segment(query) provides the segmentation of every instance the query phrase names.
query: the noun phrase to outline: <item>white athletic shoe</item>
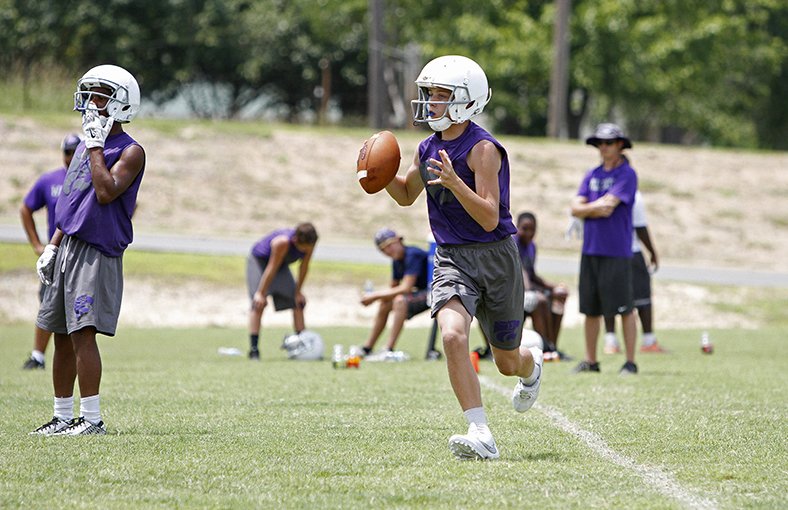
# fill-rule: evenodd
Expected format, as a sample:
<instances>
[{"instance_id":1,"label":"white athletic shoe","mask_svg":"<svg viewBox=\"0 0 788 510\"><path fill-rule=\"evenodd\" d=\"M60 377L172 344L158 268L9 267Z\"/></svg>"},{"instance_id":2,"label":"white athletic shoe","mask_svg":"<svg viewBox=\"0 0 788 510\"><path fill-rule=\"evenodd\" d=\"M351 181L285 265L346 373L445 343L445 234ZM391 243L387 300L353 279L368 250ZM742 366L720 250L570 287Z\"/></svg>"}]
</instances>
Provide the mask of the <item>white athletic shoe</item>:
<instances>
[{"instance_id":1,"label":"white athletic shoe","mask_svg":"<svg viewBox=\"0 0 788 510\"><path fill-rule=\"evenodd\" d=\"M69 426L71 422L70 420L65 420L55 417L53 417L51 421L46 423L34 430L29 433L29 435L37 435L50 436L55 434Z\"/></svg>"},{"instance_id":2,"label":"white athletic shoe","mask_svg":"<svg viewBox=\"0 0 788 510\"><path fill-rule=\"evenodd\" d=\"M449 447L454 456L460 460L476 460L495 459L499 458L499 453L494 439L490 433L484 434L480 433L475 424L471 423L469 427L467 434L463 435L458 434L454 435L449 438Z\"/></svg>"},{"instance_id":3,"label":"white athletic shoe","mask_svg":"<svg viewBox=\"0 0 788 510\"><path fill-rule=\"evenodd\" d=\"M82 416L71 421L66 428L64 428L52 435L65 436L96 435L106 435L106 428L102 420L98 424L94 424L88 421Z\"/></svg>"},{"instance_id":4,"label":"white athletic shoe","mask_svg":"<svg viewBox=\"0 0 788 510\"><path fill-rule=\"evenodd\" d=\"M514 389L512 396L512 405L517 412L525 412L533 406L537 399L540 387L543 367L543 351L535 347L529 348L533 356L535 364L539 367L539 374L536 381L529 385L524 384L522 379L519 379L517 384Z\"/></svg>"}]
</instances>

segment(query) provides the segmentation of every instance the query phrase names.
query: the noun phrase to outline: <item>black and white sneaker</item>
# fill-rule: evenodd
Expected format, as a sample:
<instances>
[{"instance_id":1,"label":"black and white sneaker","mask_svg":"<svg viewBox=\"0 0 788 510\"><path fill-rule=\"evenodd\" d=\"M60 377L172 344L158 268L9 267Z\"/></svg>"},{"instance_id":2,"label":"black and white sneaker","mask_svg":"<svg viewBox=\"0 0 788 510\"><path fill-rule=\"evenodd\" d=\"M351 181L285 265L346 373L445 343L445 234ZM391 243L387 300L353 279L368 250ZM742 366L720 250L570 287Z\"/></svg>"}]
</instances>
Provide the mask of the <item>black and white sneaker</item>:
<instances>
[{"instance_id":1,"label":"black and white sneaker","mask_svg":"<svg viewBox=\"0 0 788 510\"><path fill-rule=\"evenodd\" d=\"M29 359L27 359L23 365L22 369L26 370L45 369L45 362L40 362L31 356Z\"/></svg>"},{"instance_id":2,"label":"black and white sneaker","mask_svg":"<svg viewBox=\"0 0 788 510\"><path fill-rule=\"evenodd\" d=\"M620 370L619 375L632 375L637 374L638 370L637 366L635 363L627 361Z\"/></svg>"},{"instance_id":3,"label":"black and white sneaker","mask_svg":"<svg viewBox=\"0 0 788 510\"><path fill-rule=\"evenodd\" d=\"M260 357L260 355L259 350L255 349L251 349L253 350L250 350L248 356L250 360L255 360L259 361Z\"/></svg>"},{"instance_id":4,"label":"black and white sneaker","mask_svg":"<svg viewBox=\"0 0 788 510\"><path fill-rule=\"evenodd\" d=\"M499 459L499 452L492 436L488 431L484 435L478 430L477 425L473 423L469 425L468 433L463 435L457 434L450 437L449 442L449 446L450 450L455 457L460 460L476 460Z\"/></svg>"},{"instance_id":5,"label":"black and white sneaker","mask_svg":"<svg viewBox=\"0 0 788 510\"><path fill-rule=\"evenodd\" d=\"M573 373L592 372L600 372L600 366L598 362L581 361L572 371Z\"/></svg>"},{"instance_id":6,"label":"black and white sneaker","mask_svg":"<svg viewBox=\"0 0 788 510\"><path fill-rule=\"evenodd\" d=\"M55 417L50 421L37 428L29 433L29 435L34 435L51 436L56 434L60 431L66 428L70 425L71 421L69 420L65 420Z\"/></svg>"},{"instance_id":7,"label":"black and white sneaker","mask_svg":"<svg viewBox=\"0 0 788 510\"><path fill-rule=\"evenodd\" d=\"M65 436L96 435L106 435L106 428L102 420L95 424L88 421L83 417L79 417L70 421L67 427L64 428L52 435Z\"/></svg>"}]
</instances>

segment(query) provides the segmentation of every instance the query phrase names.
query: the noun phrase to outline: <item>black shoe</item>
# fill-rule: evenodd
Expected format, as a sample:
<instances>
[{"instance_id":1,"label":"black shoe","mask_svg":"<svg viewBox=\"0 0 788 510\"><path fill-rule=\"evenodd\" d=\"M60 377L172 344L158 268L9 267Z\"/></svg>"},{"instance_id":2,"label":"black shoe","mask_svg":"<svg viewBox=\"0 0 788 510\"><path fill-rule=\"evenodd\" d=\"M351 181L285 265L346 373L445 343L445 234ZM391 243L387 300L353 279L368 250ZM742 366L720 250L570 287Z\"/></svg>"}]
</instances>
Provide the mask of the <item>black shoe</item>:
<instances>
[{"instance_id":1,"label":"black shoe","mask_svg":"<svg viewBox=\"0 0 788 510\"><path fill-rule=\"evenodd\" d=\"M558 353L559 361L573 361L574 358L562 352L562 351L557 350L554 352Z\"/></svg>"},{"instance_id":2,"label":"black shoe","mask_svg":"<svg viewBox=\"0 0 788 510\"><path fill-rule=\"evenodd\" d=\"M433 361L441 359L442 355L443 354L439 351L435 350L430 350L427 354L425 359L429 361Z\"/></svg>"},{"instance_id":3,"label":"black shoe","mask_svg":"<svg viewBox=\"0 0 788 510\"><path fill-rule=\"evenodd\" d=\"M620 370L619 375L623 375L636 374L638 373L638 369L636 364L632 362L627 361L622 367Z\"/></svg>"},{"instance_id":4,"label":"black shoe","mask_svg":"<svg viewBox=\"0 0 788 510\"><path fill-rule=\"evenodd\" d=\"M582 361L573 369L573 373L590 372L600 372L599 362L592 363L588 361Z\"/></svg>"},{"instance_id":5,"label":"black shoe","mask_svg":"<svg viewBox=\"0 0 788 510\"><path fill-rule=\"evenodd\" d=\"M250 360L258 360L258 362L260 357L259 350L257 349L252 349L251 351L250 349L248 356Z\"/></svg>"},{"instance_id":6,"label":"black shoe","mask_svg":"<svg viewBox=\"0 0 788 510\"><path fill-rule=\"evenodd\" d=\"M31 357L25 361L22 368L26 370L43 369L45 368L45 363L37 361L35 358Z\"/></svg>"}]
</instances>

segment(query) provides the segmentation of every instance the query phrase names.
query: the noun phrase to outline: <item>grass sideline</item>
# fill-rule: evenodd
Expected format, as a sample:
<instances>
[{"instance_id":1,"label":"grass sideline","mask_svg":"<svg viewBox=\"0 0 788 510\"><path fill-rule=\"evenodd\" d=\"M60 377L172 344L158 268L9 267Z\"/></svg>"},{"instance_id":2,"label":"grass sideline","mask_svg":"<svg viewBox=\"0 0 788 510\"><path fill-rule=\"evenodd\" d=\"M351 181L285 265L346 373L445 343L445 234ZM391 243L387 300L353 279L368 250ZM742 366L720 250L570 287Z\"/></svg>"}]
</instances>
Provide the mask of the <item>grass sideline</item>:
<instances>
[{"instance_id":1,"label":"grass sideline","mask_svg":"<svg viewBox=\"0 0 788 510\"><path fill-rule=\"evenodd\" d=\"M104 367L102 406L109 435L89 438L36 438L26 433L51 416L51 373L20 371L21 358L5 355L0 362L0 400L8 406L1 417L0 507L102 506L108 508L233 508L256 507L309 508L471 508L482 498L493 508L680 508L680 504L631 472L594 453L577 438L557 428L539 407L521 416L513 411L505 395L483 388L485 403L502 455L500 462L455 462L445 445L448 437L466 427L450 389L444 363L421 361L426 335L425 329L405 329L401 347L415 356L411 362L395 364L362 363L360 370L333 370L329 362L290 362L276 345L284 330L273 330L264 338L261 363L216 354L221 346L244 347L244 331L223 329L125 329L114 339L101 339ZM569 375L570 363L547 364L539 405L557 410L578 426L599 436L615 451L639 464L671 474L682 489L724 508L775 508L788 506L788 451L784 330L710 331L717 351L710 356L700 354L697 331L671 331L664 342L673 352L668 355L640 355L641 374L622 379L616 375L622 356L603 356L601 374ZM24 353L29 346L29 326L0 326L6 353ZM328 347L362 337L364 330L355 328L325 328L320 330ZM514 381L498 375L490 362L482 362L481 374L508 388ZM565 331L565 349L581 353L580 330Z\"/></svg>"}]
</instances>

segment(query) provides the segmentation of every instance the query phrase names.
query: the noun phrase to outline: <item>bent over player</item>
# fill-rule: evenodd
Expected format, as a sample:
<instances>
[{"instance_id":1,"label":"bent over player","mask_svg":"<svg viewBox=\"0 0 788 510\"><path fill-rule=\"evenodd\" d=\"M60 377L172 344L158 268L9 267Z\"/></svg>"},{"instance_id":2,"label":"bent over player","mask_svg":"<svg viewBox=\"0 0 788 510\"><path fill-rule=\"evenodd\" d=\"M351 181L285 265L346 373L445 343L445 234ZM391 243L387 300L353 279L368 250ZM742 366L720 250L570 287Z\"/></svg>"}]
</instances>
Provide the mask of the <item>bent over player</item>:
<instances>
[{"instance_id":1,"label":"bent over player","mask_svg":"<svg viewBox=\"0 0 788 510\"><path fill-rule=\"evenodd\" d=\"M54 417L30 434L51 435L73 435L106 434L106 428L101 418L99 396L102 368L96 333L114 336L120 310L123 289L122 256L133 237L131 220L145 167L145 151L121 126L134 118L140 108L140 91L136 79L125 69L112 65L100 65L88 71L78 80L74 108L81 113L85 139L78 145L68 170L56 208L56 230L37 263L39 278L47 285L36 322L38 327L54 332L55 348L53 361ZM80 417L73 418L73 394L75 379L80 384Z\"/></svg>"},{"instance_id":2,"label":"bent over player","mask_svg":"<svg viewBox=\"0 0 788 510\"><path fill-rule=\"evenodd\" d=\"M420 97L413 101L415 122L427 124L436 132L421 142L404 177L397 175L385 189L399 205L411 205L426 188L429 222L437 244L432 289L432 312L440 327L451 386L469 424L467 434L452 435L449 441L449 449L458 459L496 459L499 454L483 408L479 381L470 360L468 343L471 321L475 315L491 345L496 365L501 374L520 377L511 398L514 408L520 412L527 411L536 400L539 391L542 359L542 350L520 346L523 323L523 282L518 252L511 235L516 232L509 209L510 170L508 156L502 145L486 131L469 119L481 113L492 95L485 73L477 63L467 57L452 55L437 58L426 64L416 81Z\"/></svg>"}]
</instances>

